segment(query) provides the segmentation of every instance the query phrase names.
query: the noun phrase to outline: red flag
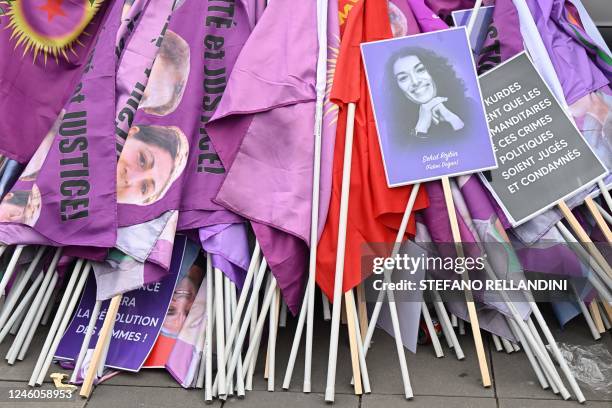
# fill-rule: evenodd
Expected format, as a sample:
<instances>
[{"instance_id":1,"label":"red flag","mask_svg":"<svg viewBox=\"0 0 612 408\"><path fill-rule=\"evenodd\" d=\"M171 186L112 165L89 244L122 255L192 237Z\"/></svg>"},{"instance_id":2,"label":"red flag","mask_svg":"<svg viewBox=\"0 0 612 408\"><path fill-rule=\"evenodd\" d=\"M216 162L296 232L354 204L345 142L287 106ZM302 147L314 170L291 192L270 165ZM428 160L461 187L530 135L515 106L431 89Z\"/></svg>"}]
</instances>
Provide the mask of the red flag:
<instances>
[{"instance_id":1,"label":"red flag","mask_svg":"<svg viewBox=\"0 0 612 408\"><path fill-rule=\"evenodd\" d=\"M345 0L339 2L341 22L345 22L331 96L333 102L339 105L340 111L337 128L333 170L332 193L328 218L319 243L317 265L317 283L329 299L333 300L333 293L338 226L347 111L348 102L356 102L356 109L348 216L343 292L350 290L362 281L361 264L362 245L369 242L394 242L411 190L410 186L389 189L387 185L376 129L360 53L360 43L391 38L392 34L386 0ZM427 207L427 195L421 190L414 205L414 211ZM412 216L407 230L411 236L416 232ZM353 5L347 9L348 4Z\"/></svg>"}]
</instances>

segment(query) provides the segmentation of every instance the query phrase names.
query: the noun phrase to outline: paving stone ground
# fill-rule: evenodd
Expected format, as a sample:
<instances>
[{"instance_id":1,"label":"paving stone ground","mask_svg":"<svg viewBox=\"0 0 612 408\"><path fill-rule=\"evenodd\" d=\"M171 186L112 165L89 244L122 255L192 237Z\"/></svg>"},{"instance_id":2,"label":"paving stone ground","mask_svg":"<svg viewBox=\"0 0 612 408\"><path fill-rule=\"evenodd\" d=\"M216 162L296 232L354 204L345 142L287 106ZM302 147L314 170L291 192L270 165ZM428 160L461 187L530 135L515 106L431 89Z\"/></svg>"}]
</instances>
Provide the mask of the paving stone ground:
<instances>
[{"instance_id":1,"label":"paving stone ground","mask_svg":"<svg viewBox=\"0 0 612 408\"><path fill-rule=\"evenodd\" d=\"M574 400L564 401L549 391L542 390L523 352L508 354L493 350L489 337L485 336L488 358L493 378L493 386L487 389L482 388L473 344L469 335L459 336L466 358L459 362L452 351L443 343L445 358L436 358L431 346L420 346L418 354L406 353L414 397L410 402L405 399L393 339L383 331L377 330L367 361L371 383L372 393L360 397L353 395L350 384L351 370L346 329L342 325L339 350L335 407L344 408L394 408L398 407L425 408L569 408L581 406ZM28 389L27 382L45 338L45 331L39 330L25 360L10 367L3 359L0 363L0 407L87 408L177 407L186 408L205 407L203 390L183 390L164 370L149 370L136 374L121 374L97 387L89 401L77 398L71 401L49 402L8 401L8 389ZM314 355L312 371L312 394L301 393L303 377L303 355L298 358L289 392L281 389L292 338L293 322L289 321L287 328L280 328L276 361L275 392L267 392L267 380L263 380L263 367L265 360L265 347L261 347L252 391L243 399L232 398L224 402L216 401L210 407L237 408L300 408L326 406L323 396L326 378L329 323L320 323L315 330ZM554 318L548 317L551 327L558 342L585 345L596 344L581 317L576 319L562 331L552 324ZM588 401L586 406L592 408L612 408L612 387L601 392L581 383L581 387ZM599 342L612 352L612 338L608 332ZM5 356L13 338L7 338L0 347L0 356ZM53 389L52 384L47 381L41 389ZM58 366L53 366L52 372L63 372Z\"/></svg>"}]
</instances>

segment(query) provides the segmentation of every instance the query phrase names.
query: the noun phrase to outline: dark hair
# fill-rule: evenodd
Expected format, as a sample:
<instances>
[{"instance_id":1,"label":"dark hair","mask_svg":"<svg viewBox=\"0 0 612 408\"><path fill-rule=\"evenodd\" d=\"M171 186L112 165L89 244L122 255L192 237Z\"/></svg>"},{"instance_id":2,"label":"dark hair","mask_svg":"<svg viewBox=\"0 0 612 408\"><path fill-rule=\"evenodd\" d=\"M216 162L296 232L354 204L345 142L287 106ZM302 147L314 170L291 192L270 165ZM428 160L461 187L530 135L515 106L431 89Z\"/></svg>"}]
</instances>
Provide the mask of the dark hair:
<instances>
[{"instance_id":1,"label":"dark hair","mask_svg":"<svg viewBox=\"0 0 612 408\"><path fill-rule=\"evenodd\" d=\"M407 98L398 85L394 72L394 65L399 59L409 56L414 56L419 59L435 82L438 96L443 96L449 98L445 104L453 111L461 111L466 97L466 88L463 80L458 77L454 69L447 59L429 50L418 47L405 47L395 52L387 61L385 75L385 82L386 92L393 102L390 108L390 123L387 123L388 130L392 132L391 137L404 137L412 134L418 120L419 112L418 106ZM459 101L458 96L463 96Z\"/></svg>"},{"instance_id":2,"label":"dark hair","mask_svg":"<svg viewBox=\"0 0 612 408\"><path fill-rule=\"evenodd\" d=\"M159 126L137 126L139 130L131 136L135 138L135 139L147 144L153 145L163 149L169 153L173 159L176 159L179 147L179 140L174 130Z\"/></svg>"},{"instance_id":3,"label":"dark hair","mask_svg":"<svg viewBox=\"0 0 612 408\"><path fill-rule=\"evenodd\" d=\"M6 201L7 203L21 207L26 207L28 200L31 194L31 191L25 190L15 190L17 191L12 191L11 194L10 198L7 198Z\"/></svg>"}]
</instances>

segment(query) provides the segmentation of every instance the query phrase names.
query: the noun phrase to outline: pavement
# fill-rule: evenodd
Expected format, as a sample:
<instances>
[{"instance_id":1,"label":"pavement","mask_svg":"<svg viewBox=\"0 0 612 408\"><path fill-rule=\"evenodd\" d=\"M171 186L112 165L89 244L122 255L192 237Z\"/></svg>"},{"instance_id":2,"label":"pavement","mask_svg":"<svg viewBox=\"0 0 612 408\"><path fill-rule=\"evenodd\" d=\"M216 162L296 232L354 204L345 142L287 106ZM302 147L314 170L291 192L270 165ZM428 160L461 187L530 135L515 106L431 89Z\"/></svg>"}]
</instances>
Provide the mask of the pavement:
<instances>
[{"instance_id":1,"label":"pavement","mask_svg":"<svg viewBox=\"0 0 612 408\"><path fill-rule=\"evenodd\" d=\"M431 345L420 346L417 354L406 353L414 397L410 402L404 398L400 372L393 339L380 329L375 332L373 345L368 355L367 361L372 394L355 396L350 385L351 369L345 325L341 327L336 387L335 408L401 407L422 408L570 408L580 406L575 400L565 401L548 390L542 390L523 352L509 354L495 351L488 335L484 337L493 383L491 388L482 387L474 348L468 327L466 336L459 336L466 358L460 362L442 340L445 357L436 359ZM77 397L71 401L47 400L43 402L8 400L9 389L28 390L27 382L45 338L45 331L40 329L25 360L10 367L4 360L0 364L0 407L89 408L177 407L186 408L205 406L203 390L184 390L163 370L144 370L137 374L122 373L96 387L89 401ZM266 408L271 407L294 408L326 406L323 395L325 387L329 339L329 324L322 322L315 327L313 348L312 391L309 395L301 392L303 377L303 353L298 357L290 390L285 392L281 388L291 344L294 322L289 321L287 328L280 328L277 344L275 392L267 392L267 381L263 377L263 367L265 360L265 347L261 346L252 391L248 392L245 399L231 398L224 402L216 401L209 406L216 408ZM564 343L586 345L601 343L612 353L612 337L608 332L597 343L593 340L582 317L576 318L561 332L550 316L547 320L557 340ZM612 408L612 387L602 391L594 390L586 384L579 383L587 399L586 406L592 408ZM13 339L7 338L0 347L0 355L5 355ZM54 389L50 378L41 389ZM56 365L49 372L65 372Z\"/></svg>"}]
</instances>

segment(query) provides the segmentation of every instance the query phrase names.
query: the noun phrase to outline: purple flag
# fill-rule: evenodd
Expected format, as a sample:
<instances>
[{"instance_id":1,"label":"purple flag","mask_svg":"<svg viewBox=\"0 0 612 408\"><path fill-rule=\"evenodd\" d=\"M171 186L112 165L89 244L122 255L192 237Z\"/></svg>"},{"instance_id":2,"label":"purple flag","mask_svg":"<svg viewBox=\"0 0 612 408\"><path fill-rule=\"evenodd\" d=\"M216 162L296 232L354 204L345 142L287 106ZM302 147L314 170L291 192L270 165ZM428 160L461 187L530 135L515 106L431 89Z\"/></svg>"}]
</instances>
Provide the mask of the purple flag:
<instances>
[{"instance_id":1,"label":"purple flag","mask_svg":"<svg viewBox=\"0 0 612 408\"><path fill-rule=\"evenodd\" d=\"M0 124L0 154L23 163L27 163L52 125L71 94L85 66L110 2L82 0L58 3L57 8L30 0L17 0L0 4L0 108L4 116ZM48 45L48 52L41 51L42 47Z\"/></svg>"},{"instance_id":2,"label":"purple flag","mask_svg":"<svg viewBox=\"0 0 612 408\"><path fill-rule=\"evenodd\" d=\"M478 72L483 73L500 63L508 59L522 51L523 47L518 16L516 9L511 0L490 0L488 4L494 5L492 20L487 30L487 36L477 62Z\"/></svg>"},{"instance_id":3,"label":"purple flag","mask_svg":"<svg viewBox=\"0 0 612 408\"><path fill-rule=\"evenodd\" d=\"M305 265L310 228L310 209L312 189L313 138L315 103L315 76L317 51L316 4L312 2L290 3L272 1L256 26L237 61L225 94L207 130L228 173L215 201L252 221L253 228L272 271L276 278L289 308L295 313L299 307L303 293ZM319 233L324 224L331 187L331 165L334 133L327 126L323 136L321 188L321 205L319 211ZM337 29L337 23L330 23L330 29ZM330 4L330 13L336 14L335 8Z\"/></svg>"},{"instance_id":4,"label":"purple flag","mask_svg":"<svg viewBox=\"0 0 612 408\"><path fill-rule=\"evenodd\" d=\"M536 23L541 37L545 45L555 70L563 88L566 100L570 105L586 94L597 90L609 84L609 79L606 75L591 58L591 51L586 44L579 42L565 30L566 26L569 31L568 23L564 15L564 6L565 0L527 0L527 3ZM611 57L602 52L601 56L607 56L609 62ZM573 35L581 35L577 30Z\"/></svg>"},{"instance_id":5,"label":"purple flag","mask_svg":"<svg viewBox=\"0 0 612 408\"><path fill-rule=\"evenodd\" d=\"M119 27L121 6L114 4L100 34L91 57L87 62L81 81L77 84L69 101L60 115L61 119L47 136L18 181L5 199L2 211L19 212L20 216L11 222L31 227L38 234L54 244L102 247L112 247L116 239L115 183L113 175L114 163L107 160L113 153L112 134L113 130L114 82L115 75L114 40Z\"/></svg>"}]
</instances>

